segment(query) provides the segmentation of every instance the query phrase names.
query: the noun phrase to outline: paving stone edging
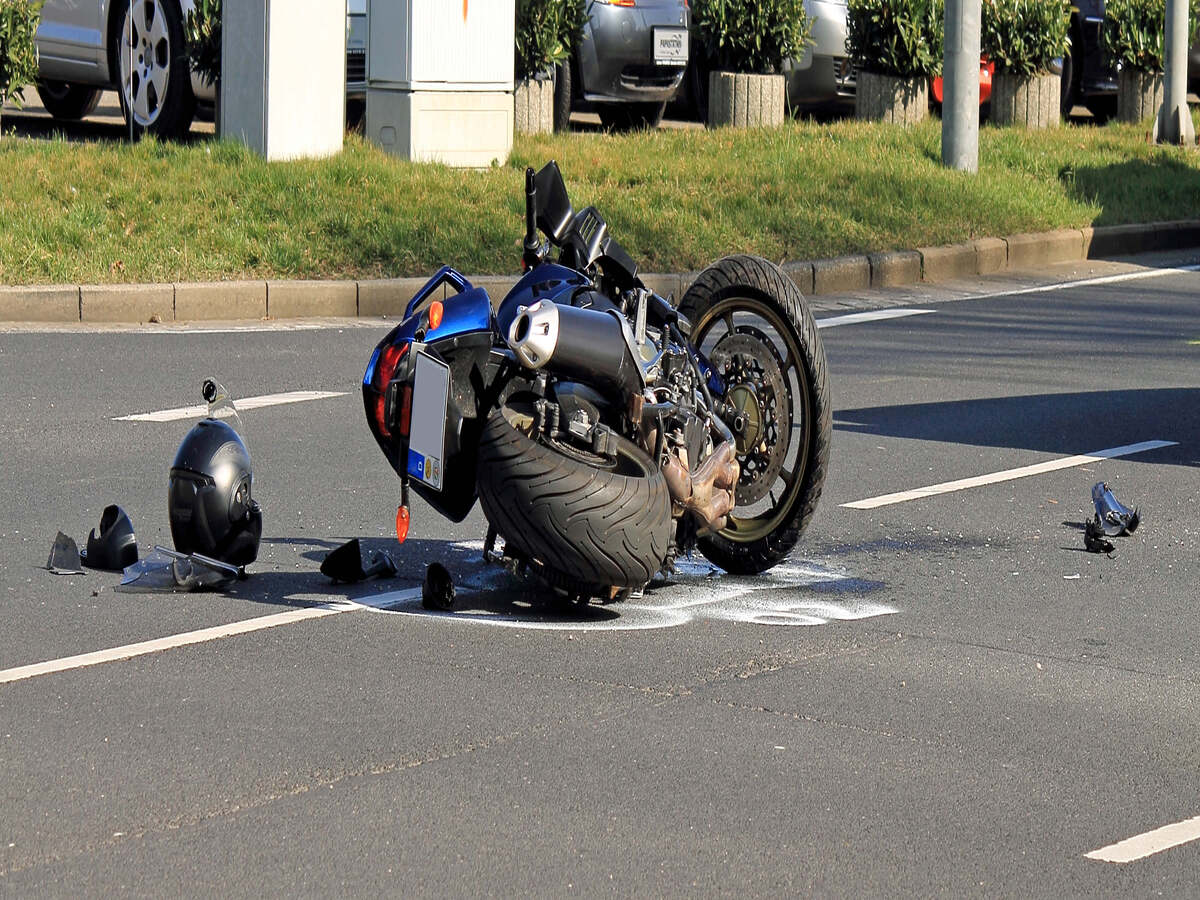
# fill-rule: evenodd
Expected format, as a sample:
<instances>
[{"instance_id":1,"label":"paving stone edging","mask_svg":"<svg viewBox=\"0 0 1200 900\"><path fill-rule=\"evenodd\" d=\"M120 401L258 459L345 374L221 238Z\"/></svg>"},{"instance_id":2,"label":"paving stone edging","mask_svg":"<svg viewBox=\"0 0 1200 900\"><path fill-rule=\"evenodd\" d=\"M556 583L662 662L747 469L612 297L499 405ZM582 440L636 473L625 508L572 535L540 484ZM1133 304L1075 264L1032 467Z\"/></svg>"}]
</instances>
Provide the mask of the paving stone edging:
<instances>
[{"instance_id":1,"label":"paving stone edging","mask_svg":"<svg viewBox=\"0 0 1200 900\"><path fill-rule=\"evenodd\" d=\"M130 323L273 318L399 316L426 277L355 281L239 281L199 283L0 287L0 322ZM1151 251L1200 247L1200 218L1146 224L1091 227L981 239L958 244L786 263L782 267L806 295L826 295L925 282L937 283L1009 271L1030 270L1051 264L1138 254ZM647 285L662 294L680 296L698 273L642 274ZM481 276L471 281L500 297L516 282L516 276Z\"/></svg>"}]
</instances>

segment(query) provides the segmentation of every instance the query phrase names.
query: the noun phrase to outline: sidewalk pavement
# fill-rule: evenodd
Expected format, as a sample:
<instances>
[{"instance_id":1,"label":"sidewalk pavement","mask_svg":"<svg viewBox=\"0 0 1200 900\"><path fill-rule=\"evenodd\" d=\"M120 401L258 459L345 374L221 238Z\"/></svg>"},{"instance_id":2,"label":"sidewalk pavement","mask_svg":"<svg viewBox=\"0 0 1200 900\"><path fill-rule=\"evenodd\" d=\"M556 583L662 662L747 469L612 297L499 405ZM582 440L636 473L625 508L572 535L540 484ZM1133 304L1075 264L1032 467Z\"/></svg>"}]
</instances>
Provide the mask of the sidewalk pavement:
<instances>
[{"instance_id":1,"label":"sidewalk pavement","mask_svg":"<svg viewBox=\"0 0 1200 900\"><path fill-rule=\"evenodd\" d=\"M165 284L128 284L0 287L0 322L156 323L213 320L400 316L411 297L425 284L428 276L377 280L298 281L241 281ZM807 297L920 283L939 283L1010 271L1034 270L1054 264L1200 246L1200 219L1130 225L1102 226L982 239L953 245L784 263L782 267ZM681 296L698 273L642 274L643 281L659 294ZM497 299L505 295L519 275L469 278Z\"/></svg>"}]
</instances>

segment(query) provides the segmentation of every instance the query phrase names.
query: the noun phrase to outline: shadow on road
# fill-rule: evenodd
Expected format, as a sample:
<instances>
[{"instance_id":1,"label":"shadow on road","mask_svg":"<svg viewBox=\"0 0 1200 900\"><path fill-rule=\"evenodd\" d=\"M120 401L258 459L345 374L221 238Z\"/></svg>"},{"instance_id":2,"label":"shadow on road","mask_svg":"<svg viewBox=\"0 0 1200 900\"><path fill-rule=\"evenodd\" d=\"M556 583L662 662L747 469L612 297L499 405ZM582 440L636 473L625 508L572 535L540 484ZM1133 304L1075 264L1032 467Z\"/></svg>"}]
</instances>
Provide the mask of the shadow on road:
<instances>
[{"instance_id":1,"label":"shadow on road","mask_svg":"<svg viewBox=\"0 0 1200 900\"><path fill-rule=\"evenodd\" d=\"M1064 455L1073 455L1152 440L1176 441L1178 445L1131 456L1128 460L1200 467L1200 388L1165 388L1048 394L851 409L835 412L834 429L849 432L957 444L1033 450Z\"/></svg>"},{"instance_id":2,"label":"shadow on road","mask_svg":"<svg viewBox=\"0 0 1200 900\"><path fill-rule=\"evenodd\" d=\"M25 102L22 110L10 105L4 105L0 127L5 135L36 140L57 139L83 143L107 141L128 142L131 137L121 111L117 94L111 91L104 92L94 113L79 121L58 120L52 117L39 102L36 92L30 89L25 92ZM214 128L210 119L199 113L184 142L202 141L213 138Z\"/></svg>"}]
</instances>

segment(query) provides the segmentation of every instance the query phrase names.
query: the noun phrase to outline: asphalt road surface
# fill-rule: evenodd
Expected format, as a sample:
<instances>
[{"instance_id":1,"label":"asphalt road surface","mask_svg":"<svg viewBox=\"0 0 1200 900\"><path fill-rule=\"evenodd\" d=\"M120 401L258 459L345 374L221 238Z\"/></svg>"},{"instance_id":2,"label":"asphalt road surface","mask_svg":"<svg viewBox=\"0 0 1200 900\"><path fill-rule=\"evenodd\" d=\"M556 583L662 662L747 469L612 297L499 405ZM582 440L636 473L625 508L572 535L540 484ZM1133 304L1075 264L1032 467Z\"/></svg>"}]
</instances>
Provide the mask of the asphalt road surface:
<instances>
[{"instance_id":1,"label":"asphalt road surface","mask_svg":"<svg viewBox=\"0 0 1200 900\"><path fill-rule=\"evenodd\" d=\"M817 517L792 559L761 578L729 578L697 558L640 598L578 614L547 612L527 587L479 561L485 524L478 510L456 526L416 503L412 536L399 548L391 536L398 484L365 428L358 382L386 322L265 323L247 326L0 329L0 487L0 896L111 895L1035 895L1194 895L1200 857L1197 634L1200 429L1200 274L1195 259L1154 259L1135 265L1090 264L1031 278L820 300L836 410L831 469ZM167 467L194 418L126 418L193 406L208 374L245 399L307 390L335 395L243 411L266 527L252 577L224 594L116 593L116 574L53 575L43 568L57 530L83 544L108 503L130 513L143 549L171 542L166 517ZM316 571L329 548L355 536L397 555L398 578L334 587ZM1109 557L1083 551L1092 484L1103 479L1144 521ZM416 589L429 560L445 562L458 580L459 610L424 613ZM890 318L843 317L882 308L923 310Z\"/></svg>"}]
</instances>

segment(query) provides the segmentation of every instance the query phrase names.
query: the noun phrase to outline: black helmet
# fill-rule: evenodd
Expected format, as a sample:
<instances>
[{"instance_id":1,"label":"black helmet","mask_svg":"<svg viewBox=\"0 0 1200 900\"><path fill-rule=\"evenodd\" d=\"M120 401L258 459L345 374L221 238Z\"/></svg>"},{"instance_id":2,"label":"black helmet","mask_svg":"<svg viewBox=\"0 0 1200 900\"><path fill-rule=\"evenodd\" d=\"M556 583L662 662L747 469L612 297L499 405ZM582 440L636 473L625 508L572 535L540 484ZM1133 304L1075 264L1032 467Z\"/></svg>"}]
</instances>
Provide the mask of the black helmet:
<instances>
[{"instance_id":1,"label":"black helmet","mask_svg":"<svg viewBox=\"0 0 1200 900\"><path fill-rule=\"evenodd\" d=\"M168 510L173 541L177 550L184 553L199 553L239 567L253 562L257 556L262 524L260 507L251 497L252 475L250 455L238 433L223 421L208 417L193 427L180 444L170 471Z\"/></svg>"},{"instance_id":2,"label":"black helmet","mask_svg":"<svg viewBox=\"0 0 1200 900\"><path fill-rule=\"evenodd\" d=\"M130 518L119 505L109 505L104 509L99 525L99 535L95 528L89 533L84 564L92 568L114 571L119 571L137 562L138 558L137 541Z\"/></svg>"}]
</instances>

